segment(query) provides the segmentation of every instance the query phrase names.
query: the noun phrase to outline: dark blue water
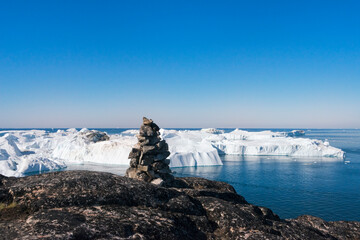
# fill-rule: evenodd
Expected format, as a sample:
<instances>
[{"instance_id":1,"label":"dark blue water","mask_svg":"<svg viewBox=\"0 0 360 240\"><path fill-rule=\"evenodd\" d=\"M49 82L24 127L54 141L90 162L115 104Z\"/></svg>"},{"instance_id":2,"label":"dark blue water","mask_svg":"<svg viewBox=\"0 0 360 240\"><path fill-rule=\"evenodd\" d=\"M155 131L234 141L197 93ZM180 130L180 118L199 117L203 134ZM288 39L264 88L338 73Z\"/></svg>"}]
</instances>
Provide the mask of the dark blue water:
<instances>
[{"instance_id":1,"label":"dark blue water","mask_svg":"<svg viewBox=\"0 0 360 240\"><path fill-rule=\"evenodd\" d=\"M222 156L224 166L174 168L177 177L186 176L195 176L227 182L233 185L238 193L245 197L248 202L270 208L282 218L293 218L305 214L314 215L329 220L355 220L360 221L360 130L352 129L307 129L305 137L323 140L327 139L331 145L343 149L346 153L346 160L342 160L319 158L298 158L258 156L260 157ZM88 164L84 165L69 165L67 170L75 170L79 169L111 172L117 174L124 175L127 166ZM112 134L120 133L127 129L98 129ZM288 131L293 129L271 129L275 131ZM244 129L250 131L260 131L265 129ZM43 129L52 132L58 129ZM234 129L225 129L226 133Z\"/></svg>"},{"instance_id":2,"label":"dark blue water","mask_svg":"<svg viewBox=\"0 0 360 240\"><path fill-rule=\"evenodd\" d=\"M257 157L223 156L224 166L204 167L176 168L177 176L198 176L230 183L234 186L237 192L245 197L248 202L270 208L282 218L293 218L300 215L307 214L314 215L329 220L355 220L360 221L360 130L312 130L306 132L306 137L324 140L328 139L331 145L343 149L346 153L346 161L337 161L333 159L310 158L269 157L265 156Z\"/></svg>"}]
</instances>

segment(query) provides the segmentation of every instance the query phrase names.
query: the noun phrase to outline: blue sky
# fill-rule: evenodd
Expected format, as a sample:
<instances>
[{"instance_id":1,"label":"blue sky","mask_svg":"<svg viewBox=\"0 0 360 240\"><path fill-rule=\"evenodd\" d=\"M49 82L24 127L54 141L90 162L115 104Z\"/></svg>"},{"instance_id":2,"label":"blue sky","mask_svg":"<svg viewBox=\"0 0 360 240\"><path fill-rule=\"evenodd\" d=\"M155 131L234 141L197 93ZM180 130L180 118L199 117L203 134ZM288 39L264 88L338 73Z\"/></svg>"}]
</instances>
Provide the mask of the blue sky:
<instances>
[{"instance_id":1,"label":"blue sky","mask_svg":"<svg viewBox=\"0 0 360 240\"><path fill-rule=\"evenodd\" d=\"M360 122L360 1L183 1L1 1L0 14L0 127L139 127L143 115L153 118L161 127L187 127L332 128L359 128Z\"/></svg>"}]
</instances>

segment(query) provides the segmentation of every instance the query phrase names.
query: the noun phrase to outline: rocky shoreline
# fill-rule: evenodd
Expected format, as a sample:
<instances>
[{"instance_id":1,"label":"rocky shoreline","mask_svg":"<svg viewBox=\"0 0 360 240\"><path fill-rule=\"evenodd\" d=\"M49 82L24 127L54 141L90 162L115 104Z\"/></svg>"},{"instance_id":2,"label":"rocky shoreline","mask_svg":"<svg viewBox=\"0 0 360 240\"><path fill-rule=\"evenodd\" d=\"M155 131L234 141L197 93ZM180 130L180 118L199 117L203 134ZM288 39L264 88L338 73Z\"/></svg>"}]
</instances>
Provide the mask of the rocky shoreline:
<instances>
[{"instance_id":1,"label":"rocky shoreline","mask_svg":"<svg viewBox=\"0 0 360 240\"><path fill-rule=\"evenodd\" d=\"M328 222L316 217L304 215L294 219L281 219L269 209L250 204L241 196L237 194L232 186L226 183L207 180L200 178L175 178L170 187L162 187L146 182L101 172L77 171L65 171L38 175L21 178L7 177L0 175L0 239L158 239L315 239L360 239L360 222L348 222L344 221Z\"/></svg>"}]
</instances>

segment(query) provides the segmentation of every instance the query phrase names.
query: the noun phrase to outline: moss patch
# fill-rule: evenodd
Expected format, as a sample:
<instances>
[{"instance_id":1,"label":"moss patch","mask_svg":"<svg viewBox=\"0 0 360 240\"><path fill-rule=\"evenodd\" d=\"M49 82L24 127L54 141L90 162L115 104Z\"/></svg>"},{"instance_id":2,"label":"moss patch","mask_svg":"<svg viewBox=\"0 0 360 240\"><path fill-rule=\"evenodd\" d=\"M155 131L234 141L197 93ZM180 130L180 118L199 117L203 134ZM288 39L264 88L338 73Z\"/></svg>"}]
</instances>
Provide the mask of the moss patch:
<instances>
[{"instance_id":1,"label":"moss patch","mask_svg":"<svg viewBox=\"0 0 360 240\"><path fill-rule=\"evenodd\" d=\"M6 204L4 203L0 203L0 210L4 209L5 207L6 209Z\"/></svg>"},{"instance_id":2,"label":"moss patch","mask_svg":"<svg viewBox=\"0 0 360 240\"><path fill-rule=\"evenodd\" d=\"M9 204L4 203L0 203L0 210L6 209L13 208L17 206L16 202L13 202Z\"/></svg>"}]
</instances>

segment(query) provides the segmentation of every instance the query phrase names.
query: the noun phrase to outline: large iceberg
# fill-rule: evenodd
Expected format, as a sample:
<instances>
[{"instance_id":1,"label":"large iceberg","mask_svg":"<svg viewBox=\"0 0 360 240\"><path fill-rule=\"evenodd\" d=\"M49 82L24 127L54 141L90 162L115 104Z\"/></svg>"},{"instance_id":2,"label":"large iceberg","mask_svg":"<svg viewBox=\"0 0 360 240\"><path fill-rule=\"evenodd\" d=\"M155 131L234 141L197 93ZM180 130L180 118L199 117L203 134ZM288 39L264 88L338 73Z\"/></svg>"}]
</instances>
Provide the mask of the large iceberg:
<instances>
[{"instance_id":1,"label":"large iceberg","mask_svg":"<svg viewBox=\"0 0 360 240\"><path fill-rule=\"evenodd\" d=\"M69 163L81 163L89 162L105 164L111 164L128 165L129 163L128 155L132 148L132 147L137 141L134 135L132 136L112 135L108 141L100 141L96 142L90 141L84 135L84 130L80 130L79 134L74 134L65 138L53 149L51 156L56 159L61 159Z\"/></svg>"},{"instance_id":2,"label":"large iceberg","mask_svg":"<svg viewBox=\"0 0 360 240\"><path fill-rule=\"evenodd\" d=\"M161 137L166 140L169 146L170 156L170 167L197 166L218 165L222 165L222 162L219 156L217 149L213 147L211 143L204 138L207 136L213 135L203 131L184 131L168 130L160 129Z\"/></svg>"},{"instance_id":3,"label":"large iceberg","mask_svg":"<svg viewBox=\"0 0 360 240\"><path fill-rule=\"evenodd\" d=\"M38 172L61 169L66 167L65 163L62 160L49 158L51 149L55 142L51 140L47 137L48 134L44 131L32 130L34 131L22 131L0 132L3 136L0 139L0 174L7 176L22 176L27 173L34 172Z\"/></svg>"},{"instance_id":4,"label":"large iceberg","mask_svg":"<svg viewBox=\"0 0 360 240\"><path fill-rule=\"evenodd\" d=\"M132 147L137 142L136 135L139 130L128 130L119 134L109 135L99 131L84 129L78 131L74 128L51 133L41 130L13 131L0 131L0 174L8 176L22 176L27 173L66 168L66 164L82 164L88 162L103 164L129 165L128 155ZM237 129L228 133L213 128L198 130L169 130L161 129L161 136L169 144L171 167L198 166L223 165L220 155L244 155L260 156L258 155L305 157L331 157L343 159L345 154L342 150L331 146L326 142L301 137L305 132L298 130L286 133L269 131L255 132L250 132Z\"/></svg>"},{"instance_id":5,"label":"large iceberg","mask_svg":"<svg viewBox=\"0 0 360 240\"><path fill-rule=\"evenodd\" d=\"M344 158L344 152L337 148L331 146L326 142L305 138L286 137L295 135L293 131L287 134L268 131L256 132L248 132L237 129L229 133L222 134L212 138L208 138L214 147L218 150L219 154L227 154L250 155L286 156L307 157L331 157Z\"/></svg>"}]
</instances>

